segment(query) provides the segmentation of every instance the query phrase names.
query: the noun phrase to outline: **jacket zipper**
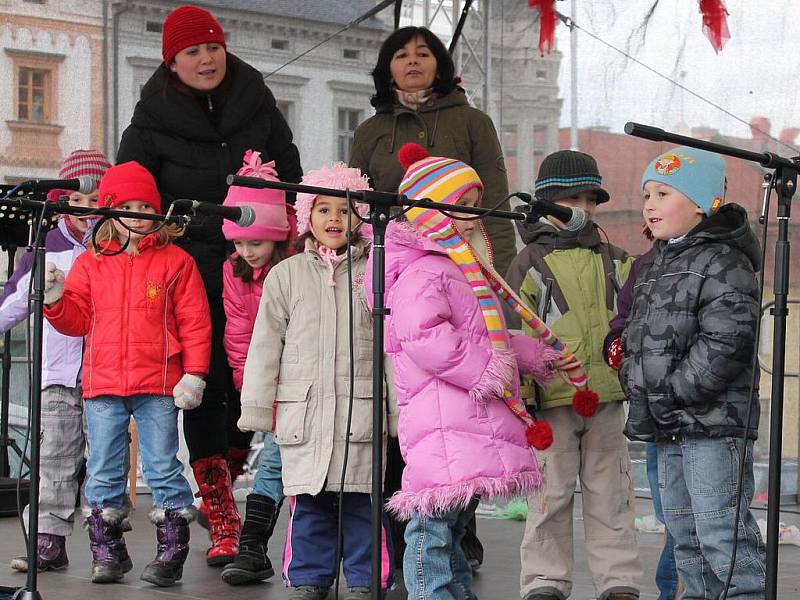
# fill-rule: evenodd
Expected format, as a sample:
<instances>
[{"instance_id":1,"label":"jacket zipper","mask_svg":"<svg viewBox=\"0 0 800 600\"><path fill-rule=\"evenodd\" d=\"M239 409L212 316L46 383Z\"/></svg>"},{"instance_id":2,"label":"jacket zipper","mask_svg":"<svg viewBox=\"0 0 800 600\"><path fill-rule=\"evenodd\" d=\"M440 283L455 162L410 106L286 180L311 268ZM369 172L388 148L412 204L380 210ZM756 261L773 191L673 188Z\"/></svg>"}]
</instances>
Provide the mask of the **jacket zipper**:
<instances>
[{"instance_id":1,"label":"jacket zipper","mask_svg":"<svg viewBox=\"0 0 800 600\"><path fill-rule=\"evenodd\" d=\"M122 352L120 352L121 359L128 355L130 350L128 346L129 340L128 332L130 325L130 304L129 300L131 296L131 284L134 255L129 253L128 258L128 264L125 270L125 281L123 302L125 307L125 321L123 324L123 335ZM123 374L123 387L124 395L128 395L129 391L128 380L128 373L123 364L120 364L120 370Z\"/></svg>"}]
</instances>

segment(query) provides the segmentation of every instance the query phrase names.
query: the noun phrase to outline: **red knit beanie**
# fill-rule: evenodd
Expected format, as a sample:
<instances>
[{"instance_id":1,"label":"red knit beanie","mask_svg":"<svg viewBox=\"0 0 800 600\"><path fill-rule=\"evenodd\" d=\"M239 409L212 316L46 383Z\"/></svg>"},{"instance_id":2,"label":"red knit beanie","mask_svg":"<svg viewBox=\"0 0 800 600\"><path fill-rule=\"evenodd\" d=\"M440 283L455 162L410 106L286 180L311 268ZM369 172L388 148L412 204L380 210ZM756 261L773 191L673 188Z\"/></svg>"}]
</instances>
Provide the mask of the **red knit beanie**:
<instances>
[{"instance_id":1,"label":"red knit beanie","mask_svg":"<svg viewBox=\"0 0 800 600\"><path fill-rule=\"evenodd\" d=\"M100 182L98 208L115 208L129 201L139 201L146 202L154 208L157 213L161 213L161 198L154 179L150 172L136 161L129 161L110 168Z\"/></svg>"},{"instance_id":2,"label":"red knit beanie","mask_svg":"<svg viewBox=\"0 0 800 600\"><path fill-rule=\"evenodd\" d=\"M99 182L105 173L111 166L107 158L99 151L91 149L76 149L65 158L58 174L58 179L71 179L83 176L88 176L95 180L95 182ZM47 198L56 202L61 195L65 195L69 196L72 192L68 190L58 189L54 189L48 192Z\"/></svg>"},{"instance_id":3,"label":"red knit beanie","mask_svg":"<svg viewBox=\"0 0 800 600\"><path fill-rule=\"evenodd\" d=\"M209 11L192 5L184 5L174 10L168 15L163 24L162 37L162 56L165 64L170 66L176 54L187 47L207 43L216 43L226 48L224 31L219 23Z\"/></svg>"}]
</instances>

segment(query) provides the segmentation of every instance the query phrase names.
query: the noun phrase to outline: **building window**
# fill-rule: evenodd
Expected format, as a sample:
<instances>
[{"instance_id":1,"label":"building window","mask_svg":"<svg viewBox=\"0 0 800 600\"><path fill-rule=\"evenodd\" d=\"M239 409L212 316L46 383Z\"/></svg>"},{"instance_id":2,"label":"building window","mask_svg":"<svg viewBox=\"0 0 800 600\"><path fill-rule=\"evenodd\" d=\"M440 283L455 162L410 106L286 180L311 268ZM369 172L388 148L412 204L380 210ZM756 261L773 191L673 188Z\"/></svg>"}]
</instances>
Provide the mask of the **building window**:
<instances>
[{"instance_id":1,"label":"building window","mask_svg":"<svg viewBox=\"0 0 800 600\"><path fill-rule=\"evenodd\" d=\"M518 143L517 140L517 131L516 126L508 126L503 128L503 136L502 147L504 155L507 158L517 156Z\"/></svg>"},{"instance_id":2,"label":"building window","mask_svg":"<svg viewBox=\"0 0 800 600\"><path fill-rule=\"evenodd\" d=\"M29 121L45 123L51 120L50 108L51 82L51 72L48 70L25 67L19 67L18 97L18 120L23 121Z\"/></svg>"},{"instance_id":3,"label":"building window","mask_svg":"<svg viewBox=\"0 0 800 600\"><path fill-rule=\"evenodd\" d=\"M163 26L161 22L155 21L146 21L145 28L146 32L158 33L162 33Z\"/></svg>"},{"instance_id":4,"label":"building window","mask_svg":"<svg viewBox=\"0 0 800 600\"><path fill-rule=\"evenodd\" d=\"M548 78L547 77L547 71L543 69L536 69L535 74L536 79L540 79L540 80Z\"/></svg>"},{"instance_id":5,"label":"building window","mask_svg":"<svg viewBox=\"0 0 800 600\"><path fill-rule=\"evenodd\" d=\"M276 103L277 107L283 116L291 130L292 126L294 107L294 103L289 101L279 100Z\"/></svg>"},{"instance_id":6,"label":"building window","mask_svg":"<svg viewBox=\"0 0 800 600\"><path fill-rule=\"evenodd\" d=\"M337 159L344 162L348 162L354 138L354 133L361 119L362 112L361 110L346 108L338 108L338 115L337 146Z\"/></svg>"},{"instance_id":7,"label":"building window","mask_svg":"<svg viewBox=\"0 0 800 600\"><path fill-rule=\"evenodd\" d=\"M23 0L23 2L27 3L36 4L45 4L45 0Z\"/></svg>"},{"instance_id":8,"label":"building window","mask_svg":"<svg viewBox=\"0 0 800 600\"><path fill-rule=\"evenodd\" d=\"M358 49L344 48L343 51L343 58L350 60L358 60L360 57L360 52Z\"/></svg>"},{"instance_id":9,"label":"building window","mask_svg":"<svg viewBox=\"0 0 800 600\"><path fill-rule=\"evenodd\" d=\"M289 48L289 41L285 39L279 39L275 38L271 40L271 48L277 50L287 51Z\"/></svg>"}]
</instances>

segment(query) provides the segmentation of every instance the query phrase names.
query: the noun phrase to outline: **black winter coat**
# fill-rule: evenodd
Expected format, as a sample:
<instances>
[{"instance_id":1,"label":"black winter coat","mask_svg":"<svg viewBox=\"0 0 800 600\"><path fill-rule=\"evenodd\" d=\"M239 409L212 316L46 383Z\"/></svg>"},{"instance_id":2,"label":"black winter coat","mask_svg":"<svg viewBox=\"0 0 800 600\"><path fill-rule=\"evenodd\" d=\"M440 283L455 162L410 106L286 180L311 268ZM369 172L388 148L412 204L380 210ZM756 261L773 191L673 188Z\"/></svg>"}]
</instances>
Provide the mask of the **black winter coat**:
<instances>
[{"instance_id":1,"label":"black winter coat","mask_svg":"<svg viewBox=\"0 0 800 600\"><path fill-rule=\"evenodd\" d=\"M761 250L742 207L729 203L700 224L682 239L672 243L657 242L652 263L643 267L634 284L631 311L622 336L624 355L619 374L621 384L631 406L624 433L633 440L656 441L682 435L715 436L744 436L749 404L753 402L748 438L757 438L759 411L757 385L751 395L756 329L760 311L755 273L760 265Z\"/></svg>"},{"instance_id":2,"label":"black winter coat","mask_svg":"<svg viewBox=\"0 0 800 600\"><path fill-rule=\"evenodd\" d=\"M123 134L117 157L118 163L134 160L146 167L154 176L163 200L163 210L175 199L184 198L221 204L227 193L226 177L240 169L245 151L249 149L260 151L263 162L275 160L279 178L286 182L299 182L302 172L298 151L292 140L292 134L260 72L232 54L228 54L225 81L209 95L178 88L164 65L159 67L144 87L130 124ZM224 248L220 218L206 217L202 226L191 226L188 239Z\"/></svg>"}]
</instances>

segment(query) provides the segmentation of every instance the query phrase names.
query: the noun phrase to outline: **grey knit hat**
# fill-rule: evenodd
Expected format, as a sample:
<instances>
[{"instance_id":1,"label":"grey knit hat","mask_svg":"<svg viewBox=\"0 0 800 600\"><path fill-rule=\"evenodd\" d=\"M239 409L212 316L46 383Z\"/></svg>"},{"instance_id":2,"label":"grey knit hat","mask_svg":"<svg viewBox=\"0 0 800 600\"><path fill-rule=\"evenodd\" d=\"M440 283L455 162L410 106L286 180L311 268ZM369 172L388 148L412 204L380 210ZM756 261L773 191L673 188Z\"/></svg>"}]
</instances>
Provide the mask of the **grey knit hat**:
<instances>
[{"instance_id":1,"label":"grey knit hat","mask_svg":"<svg viewBox=\"0 0 800 600\"><path fill-rule=\"evenodd\" d=\"M561 150L548 155L541 163L535 185L535 195L537 199L548 201L554 201L572 197L582 192L593 191L597 193L597 205L604 203L610 199L608 192L601 187L602 180L595 158L585 153L568 150Z\"/></svg>"}]
</instances>

